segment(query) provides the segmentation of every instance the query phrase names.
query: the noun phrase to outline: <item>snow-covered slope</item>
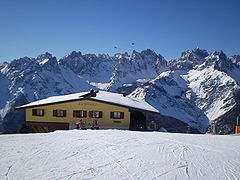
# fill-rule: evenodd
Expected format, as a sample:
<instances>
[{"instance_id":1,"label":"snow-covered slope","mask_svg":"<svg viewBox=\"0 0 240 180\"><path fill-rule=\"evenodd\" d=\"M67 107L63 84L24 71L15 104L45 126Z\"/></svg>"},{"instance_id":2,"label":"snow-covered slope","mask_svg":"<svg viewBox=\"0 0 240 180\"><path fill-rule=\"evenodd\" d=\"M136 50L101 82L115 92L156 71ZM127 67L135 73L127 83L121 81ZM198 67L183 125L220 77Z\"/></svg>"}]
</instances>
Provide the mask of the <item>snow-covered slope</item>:
<instances>
[{"instance_id":1,"label":"snow-covered slope","mask_svg":"<svg viewBox=\"0 0 240 180\"><path fill-rule=\"evenodd\" d=\"M161 55L157 55L154 51L148 49L141 52L134 51L131 55L119 53L113 56L102 54L98 55L92 54L83 54L74 51L68 55L58 60L49 53L43 54L31 59L27 57L14 60L8 63L0 64L0 131L13 130L20 127L24 117L20 116L14 109L15 106L57 95L62 95L87 91L91 88L115 92L125 93L131 96L143 98L160 111L161 115L174 118L183 122L197 129L202 132L205 132L210 123L221 120L221 122L217 131L227 133L233 133L234 127L239 105L236 101L234 94L239 87L240 83L240 56L236 55L228 58L223 52L214 52L209 54L207 51L198 48L181 53L181 57L177 60L167 62Z\"/></svg>"},{"instance_id":2,"label":"snow-covered slope","mask_svg":"<svg viewBox=\"0 0 240 180\"><path fill-rule=\"evenodd\" d=\"M74 180L83 179L108 179L112 180L131 179L149 180L162 179L198 179L200 180L213 179L223 180L228 179L240 179L240 147L239 140L240 136L222 136L181 134L152 132L139 132L115 130L88 130L84 131L78 130L72 130L68 131L58 131L51 133L44 134L0 135L1 150L0 157L0 179L24 179L28 180L65 179L70 179Z\"/></svg>"},{"instance_id":3,"label":"snow-covered slope","mask_svg":"<svg viewBox=\"0 0 240 180\"><path fill-rule=\"evenodd\" d=\"M223 72L216 70L212 66L203 68L203 70L201 66L194 70L190 70L187 74L182 76L182 77L188 81L188 86L191 90L191 95L189 96L189 100L194 99L195 103L199 108L203 110L209 119L209 120L213 120L230 110L235 104L233 96L233 90L238 87L236 81Z\"/></svg>"},{"instance_id":4,"label":"snow-covered slope","mask_svg":"<svg viewBox=\"0 0 240 180\"><path fill-rule=\"evenodd\" d=\"M139 97L144 99L155 107L163 115L165 115L179 119L202 132L205 133L208 126L208 119L200 108L195 105L192 101L187 98L187 92L189 92L189 88L187 87L187 83L181 76L185 71L168 71L162 73L156 78L140 87L139 87L128 96Z\"/></svg>"},{"instance_id":5,"label":"snow-covered slope","mask_svg":"<svg viewBox=\"0 0 240 180\"><path fill-rule=\"evenodd\" d=\"M205 50L196 49L182 53L182 57L177 61L173 61L169 63L170 70L162 73L154 79L136 88L129 96L140 97L145 99L157 109L159 110L161 114L176 118L196 128L201 132L205 132L212 122L220 118L233 109L237 109L232 112L231 119L224 117L229 122L227 123L219 124L216 128L217 132L225 134L226 133L234 132L235 122L238 115L237 108L239 105L234 97L234 93L236 89L239 89L239 84L238 79L240 76L240 68L236 60L234 61L226 57L226 55L222 52L215 52L209 55Z\"/></svg>"}]
</instances>

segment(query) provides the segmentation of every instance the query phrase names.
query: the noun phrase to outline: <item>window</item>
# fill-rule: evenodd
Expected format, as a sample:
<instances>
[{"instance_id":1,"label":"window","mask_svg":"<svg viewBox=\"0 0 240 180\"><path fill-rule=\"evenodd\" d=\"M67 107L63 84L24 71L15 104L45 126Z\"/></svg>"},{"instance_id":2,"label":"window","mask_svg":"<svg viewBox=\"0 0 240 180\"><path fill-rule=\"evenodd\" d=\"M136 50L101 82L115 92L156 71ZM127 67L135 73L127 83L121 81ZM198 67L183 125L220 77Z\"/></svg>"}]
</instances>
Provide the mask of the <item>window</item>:
<instances>
[{"instance_id":1,"label":"window","mask_svg":"<svg viewBox=\"0 0 240 180\"><path fill-rule=\"evenodd\" d=\"M75 117L86 118L87 116L87 111L78 110L74 110L73 113L73 117Z\"/></svg>"},{"instance_id":2,"label":"window","mask_svg":"<svg viewBox=\"0 0 240 180\"><path fill-rule=\"evenodd\" d=\"M110 118L115 119L124 119L124 112L111 112L110 114Z\"/></svg>"},{"instance_id":3,"label":"window","mask_svg":"<svg viewBox=\"0 0 240 180\"><path fill-rule=\"evenodd\" d=\"M53 110L53 116L58 117L66 117L66 110L61 110L57 109L59 110Z\"/></svg>"},{"instance_id":4,"label":"window","mask_svg":"<svg viewBox=\"0 0 240 180\"><path fill-rule=\"evenodd\" d=\"M92 118L102 118L102 113L103 115L102 111L89 111L89 117Z\"/></svg>"},{"instance_id":5,"label":"window","mask_svg":"<svg viewBox=\"0 0 240 180\"><path fill-rule=\"evenodd\" d=\"M44 110L42 109L32 109L32 116L44 116Z\"/></svg>"}]
</instances>

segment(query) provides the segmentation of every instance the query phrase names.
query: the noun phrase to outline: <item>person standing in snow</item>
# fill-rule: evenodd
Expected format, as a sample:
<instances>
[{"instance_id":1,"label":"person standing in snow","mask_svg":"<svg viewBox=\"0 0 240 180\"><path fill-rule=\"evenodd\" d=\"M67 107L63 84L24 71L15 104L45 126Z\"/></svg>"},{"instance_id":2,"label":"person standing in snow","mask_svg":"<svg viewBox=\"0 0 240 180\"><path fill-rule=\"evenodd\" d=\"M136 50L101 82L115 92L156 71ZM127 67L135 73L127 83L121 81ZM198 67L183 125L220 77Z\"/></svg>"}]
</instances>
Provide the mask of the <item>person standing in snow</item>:
<instances>
[{"instance_id":1,"label":"person standing in snow","mask_svg":"<svg viewBox=\"0 0 240 180\"><path fill-rule=\"evenodd\" d=\"M80 129L80 121L78 119L76 122L76 129Z\"/></svg>"},{"instance_id":2,"label":"person standing in snow","mask_svg":"<svg viewBox=\"0 0 240 180\"><path fill-rule=\"evenodd\" d=\"M86 121L80 121L82 122L81 126L81 130L86 130Z\"/></svg>"},{"instance_id":3,"label":"person standing in snow","mask_svg":"<svg viewBox=\"0 0 240 180\"><path fill-rule=\"evenodd\" d=\"M93 128L98 129L100 128L98 124L98 120L95 120L95 127Z\"/></svg>"}]
</instances>

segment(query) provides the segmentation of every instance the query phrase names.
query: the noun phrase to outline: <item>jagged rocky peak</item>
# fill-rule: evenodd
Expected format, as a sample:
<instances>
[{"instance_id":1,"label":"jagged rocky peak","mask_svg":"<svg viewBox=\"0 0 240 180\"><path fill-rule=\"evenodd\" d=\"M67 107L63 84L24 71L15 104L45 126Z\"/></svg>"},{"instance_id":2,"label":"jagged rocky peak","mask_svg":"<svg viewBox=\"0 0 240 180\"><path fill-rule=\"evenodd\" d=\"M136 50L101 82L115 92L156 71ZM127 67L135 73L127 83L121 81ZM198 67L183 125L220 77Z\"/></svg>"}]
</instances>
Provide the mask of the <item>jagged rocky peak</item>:
<instances>
[{"instance_id":1,"label":"jagged rocky peak","mask_svg":"<svg viewBox=\"0 0 240 180\"><path fill-rule=\"evenodd\" d=\"M73 51L66 57L73 58L77 58L82 56L82 53L80 51L76 52L77 51Z\"/></svg>"},{"instance_id":2,"label":"jagged rocky peak","mask_svg":"<svg viewBox=\"0 0 240 180\"><path fill-rule=\"evenodd\" d=\"M18 82L18 81L22 81L26 76L32 72L36 71L37 70L39 65L34 61L31 59L27 57L23 57L23 58L16 59L11 62L6 66L1 69L1 72L14 84Z\"/></svg>"},{"instance_id":3,"label":"jagged rocky peak","mask_svg":"<svg viewBox=\"0 0 240 180\"><path fill-rule=\"evenodd\" d=\"M40 61L45 59L49 59L52 58L52 54L48 53L50 52L45 52L45 53L40 55L35 58L35 60L40 60Z\"/></svg>"},{"instance_id":4,"label":"jagged rocky peak","mask_svg":"<svg viewBox=\"0 0 240 180\"><path fill-rule=\"evenodd\" d=\"M227 58L226 54L222 51L214 51L214 52L210 54L207 58L207 59L211 59L211 61L214 61L223 60Z\"/></svg>"},{"instance_id":5,"label":"jagged rocky peak","mask_svg":"<svg viewBox=\"0 0 240 180\"><path fill-rule=\"evenodd\" d=\"M191 69L196 65L203 64L201 63L205 62L206 57L209 55L207 51L199 48L194 48L196 49L186 51L181 53L181 58L180 56L179 60L170 61L169 64L171 70L187 70Z\"/></svg>"},{"instance_id":6,"label":"jagged rocky peak","mask_svg":"<svg viewBox=\"0 0 240 180\"><path fill-rule=\"evenodd\" d=\"M166 68L165 67L167 66L167 62L163 56L159 54L157 55L155 51L150 49L148 49L141 52L142 57L148 61L151 60L149 59L155 60L156 65L159 66Z\"/></svg>"},{"instance_id":7,"label":"jagged rocky peak","mask_svg":"<svg viewBox=\"0 0 240 180\"><path fill-rule=\"evenodd\" d=\"M210 65L214 65L214 68L218 70L226 72L232 69L233 68L233 64L231 59L226 56L226 54L222 51L216 51L212 53L207 57L206 58L206 62L205 64L209 66Z\"/></svg>"},{"instance_id":8,"label":"jagged rocky peak","mask_svg":"<svg viewBox=\"0 0 240 180\"><path fill-rule=\"evenodd\" d=\"M155 51L150 49L145 49L147 50L143 50L141 53L142 56L146 56L157 57L157 55Z\"/></svg>"},{"instance_id":9,"label":"jagged rocky peak","mask_svg":"<svg viewBox=\"0 0 240 180\"><path fill-rule=\"evenodd\" d=\"M133 50L132 55L131 54L132 59L155 59L159 56L154 52L156 51L149 49L147 49L140 52L135 51L137 50Z\"/></svg>"},{"instance_id":10,"label":"jagged rocky peak","mask_svg":"<svg viewBox=\"0 0 240 180\"><path fill-rule=\"evenodd\" d=\"M4 67L9 64L9 63L5 61L1 63L0 62L0 67Z\"/></svg>"},{"instance_id":11,"label":"jagged rocky peak","mask_svg":"<svg viewBox=\"0 0 240 180\"><path fill-rule=\"evenodd\" d=\"M209 55L207 51L199 48L194 48L196 49L185 51L186 52L182 52L180 59L180 60L184 60L191 61L195 63L200 62L202 63L204 61L205 57L207 57Z\"/></svg>"},{"instance_id":12,"label":"jagged rocky peak","mask_svg":"<svg viewBox=\"0 0 240 180\"><path fill-rule=\"evenodd\" d=\"M132 55L131 57L127 52L123 53L118 53L113 56L115 58L118 60L124 60L122 59L127 60L131 60L132 59Z\"/></svg>"},{"instance_id":13,"label":"jagged rocky peak","mask_svg":"<svg viewBox=\"0 0 240 180\"><path fill-rule=\"evenodd\" d=\"M235 56L231 56L230 59L232 62L233 63L240 66L240 55L233 55Z\"/></svg>"},{"instance_id":14,"label":"jagged rocky peak","mask_svg":"<svg viewBox=\"0 0 240 180\"><path fill-rule=\"evenodd\" d=\"M212 53L213 56L219 59L226 59L227 58L226 54L222 51L216 51Z\"/></svg>"},{"instance_id":15,"label":"jagged rocky peak","mask_svg":"<svg viewBox=\"0 0 240 180\"><path fill-rule=\"evenodd\" d=\"M168 69L168 63L166 59L162 56L159 54L158 55L157 62L156 63L157 67L160 67L166 69L164 70ZM157 73L160 74L160 71Z\"/></svg>"},{"instance_id":16,"label":"jagged rocky peak","mask_svg":"<svg viewBox=\"0 0 240 180\"><path fill-rule=\"evenodd\" d=\"M5 73L9 64L8 62L4 62L0 64L0 72L4 73L4 71Z\"/></svg>"},{"instance_id":17,"label":"jagged rocky peak","mask_svg":"<svg viewBox=\"0 0 240 180\"><path fill-rule=\"evenodd\" d=\"M131 57L131 60L135 61L138 60L145 58L144 57L143 58L141 53L136 51L137 50L133 50Z\"/></svg>"},{"instance_id":18,"label":"jagged rocky peak","mask_svg":"<svg viewBox=\"0 0 240 180\"><path fill-rule=\"evenodd\" d=\"M76 52L77 51L72 51L71 53L65 56L58 61L61 63L65 63L65 61L72 61L70 62L74 61L78 61L83 59L82 53L80 51Z\"/></svg>"},{"instance_id":19,"label":"jagged rocky peak","mask_svg":"<svg viewBox=\"0 0 240 180\"><path fill-rule=\"evenodd\" d=\"M59 58L59 62L66 61L70 61L75 60L79 61L78 60L83 58L83 56L81 52L79 51L72 51L72 52L60 59Z\"/></svg>"},{"instance_id":20,"label":"jagged rocky peak","mask_svg":"<svg viewBox=\"0 0 240 180\"><path fill-rule=\"evenodd\" d=\"M59 64L65 67L70 69L74 72L79 75L89 75L93 76L94 75L99 71L105 70L102 68L100 66L107 63L112 61L112 59L109 55L101 54L97 56L98 55L92 54L84 54L84 55L80 52L73 51L73 52L59 60ZM105 66L106 70L108 67Z\"/></svg>"},{"instance_id":21,"label":"jagged rocky peak","mask_svg":"<svg viewBox=\"0 0 240 180\"><path fill-rule=\"evenodd\" d=\"M58 66L58 62L56 57L52 57L49 59L45 59L45 62L40 63L45 66L51 66L55 67Z\"/></svg>"},{"instance_id":22,"label":"jagged rocky peak","mask_svg":"<svg viewBox=\"0 0 240 180\"><path fill-rule=\"evenodd\" d=\"M134 50L131 56L132 61L134 61L142 64L146 66L151 66L158 69L166 68L167 64L167 62L164 57L159 54L158 56L155 51L150 49L147 49L140 52L140 53Z\"/></svg>"},{"instance_id":23,"label":"jagged rocky peak","mask_svg":"<svg viewBox=\"0 0 240 180\"><path fill-rule=\"evenodd\" d=\"M20 69L25 70L23 69L29 68L34 64L34 60L33 62L29 57L22 57L24 58L15 59L9 64L9 68L13 70L15 69L19 69L20 71Z\"/></svg>"},{"instance_id":24,"label":"jagged rocky peak","mask_svg":"<svg viewBox=\"0 0 240 180\"><path fill-rule=\"evenodd\" d=\"M98 58L96 54L84 54L83 57L85 60L89 62L89 61L92 62L98 61Z\"/></svg>"},{"instance_id":25,"label":"jagged rocky peak","mask_svg":"<svg viewBox=\"0 0 240 180\"><path fill-rule=\"evenodd\" d=\"M114 55L114 59L115 58L120 61L118 62L121 64L126 63L136 64L140 65L141 64L146 64L146 63L151 65L154 64L154 65L157 64L158 59L159 60L168 62L160 55L157 55L154 50L147 49L140 52L137 52L135 49L130 56L127 52L123 53L118 53Z\"/></svg>"},{"instance_id":26,"label":"jagged rocky peak","mask_svg":"<svg viewBox=\"0 0 240 180\"><path fill-rule=\"evenodd\" d=\"M51 65L56 66L57 63L58 65L57 58L53 56L53 55L48 52L45 53L40 55L35 58L31 59L35 61L40 65L43 66L47 66Z\"/></svg>"},{"instance_id":27,"label":"jagged rocky peak","mask_svg":"<svg viewBox=\"0 0 240 180\"><path fill-rule=\"evenodd\" d=\"M86 63L83 57L81 52L72 51L71 53L66 56L65 56L59 60L59 64L65 66L63 67L69 68L74 72L78 74L81 73L82 68L83 68Z\"/></svg>"},{"instance_id":28,"label":"jagged rocky peak","mask_svg":"<svg viewBox=\"0 0 240 180\"><path fill-rule=\"evenodd\" d=\"M98 58L103 59L111 59L111 57L107 54L98 54Z\"/></svg>"}]
</instances>

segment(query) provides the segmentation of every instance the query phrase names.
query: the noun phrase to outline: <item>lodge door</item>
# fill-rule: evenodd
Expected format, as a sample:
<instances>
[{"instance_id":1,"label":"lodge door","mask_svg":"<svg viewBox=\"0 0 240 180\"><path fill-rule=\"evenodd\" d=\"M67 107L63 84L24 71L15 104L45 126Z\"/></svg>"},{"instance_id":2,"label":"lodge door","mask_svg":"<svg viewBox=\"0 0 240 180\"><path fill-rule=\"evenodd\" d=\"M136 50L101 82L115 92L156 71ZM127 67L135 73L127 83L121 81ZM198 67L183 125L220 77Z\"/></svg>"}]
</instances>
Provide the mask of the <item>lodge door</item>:
<instances>
[{"instance_id":1,"label":"lodge door","mask_svg":"<svg viewBox=\"0 0 240 180\"><path fill-rule=\"evenodd\" d=\"M134 110L130 110L130 128L128 129L133 130L147 130L146 119L146 117L143 112Z\"/></svg>"}]
</instances>

